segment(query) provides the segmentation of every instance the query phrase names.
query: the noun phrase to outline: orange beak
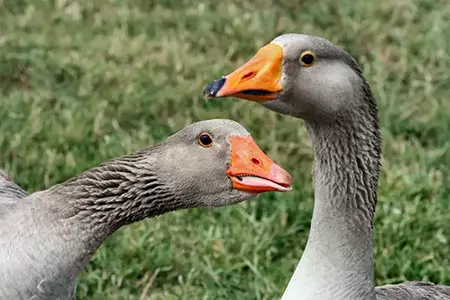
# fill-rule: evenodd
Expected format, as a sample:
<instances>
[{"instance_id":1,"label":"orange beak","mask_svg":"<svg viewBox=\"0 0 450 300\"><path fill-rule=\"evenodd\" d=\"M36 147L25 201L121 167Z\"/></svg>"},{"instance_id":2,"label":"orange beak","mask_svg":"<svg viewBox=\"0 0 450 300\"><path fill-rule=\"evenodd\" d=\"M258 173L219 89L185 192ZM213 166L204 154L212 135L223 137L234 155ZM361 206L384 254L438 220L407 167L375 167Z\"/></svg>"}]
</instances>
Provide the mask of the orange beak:
<instances>
[{"instance_id":1,"label":"orange beak","mask_svg":"<svg viewBox=\"0 0 450 300\"><path fill-rule=\"evenodd\" d=\"M260 102L276 99L278 93L282 91L281 80L281 75L283 56L283 51L282 47L276 44L270 43L259 50L253 58L242 66L230 74L207 85L204 91L204 96L208 98L231 97L235 97Z\"/></svg>"},{"instance_id":2,"label":"orange beak","mask_svg":"<svg viewBox=\"0 0 450 300\"><path fill-rule=\"evenodd\" d=\"M230 136L231 150L231 167L226 171L233 184L233 188L253 193L259 193L273 191L286 192L292 190L291 184L293 179L290 174L272 161L257 145L251 136Z\"/></svg>"}]
</instances>

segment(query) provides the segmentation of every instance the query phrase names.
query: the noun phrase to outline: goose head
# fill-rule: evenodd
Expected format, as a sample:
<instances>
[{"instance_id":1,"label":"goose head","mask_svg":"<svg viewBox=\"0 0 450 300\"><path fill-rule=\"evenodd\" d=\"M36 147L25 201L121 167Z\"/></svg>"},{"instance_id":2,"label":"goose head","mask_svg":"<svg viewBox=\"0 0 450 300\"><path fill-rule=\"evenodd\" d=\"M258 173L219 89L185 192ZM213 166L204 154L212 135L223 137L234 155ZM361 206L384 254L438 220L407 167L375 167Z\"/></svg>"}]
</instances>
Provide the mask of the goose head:
<instances>
[{"instance_id":1,"label":"goose head","mask_svg":"<svg viewBox=\"0 0 450 300\"><path fill-rule=\"evenodd\" d=\"M209 98L234 97L257 102L277 112L304 119L307 121L324 122L351 115L355 108L364 105L370 93L356 61L347 53L334 45L329 41L319 37L301 34L284 34L277 37L258 51L255 56L243 65L228 75L208 84L203 94Z\"/></svg>"},{"instance_id":2,"label":"goose head","mask_svg":"<svg viewBox=\"0 0 450 300\"><path fill-rule=\"evenodd\" d=\"M275 163L260 149L246 129L240 124L234 121L217 119L198 122L186 127L173 135L157 147L157 155L152 155L155 162L151 165L156 166L158 178L165 181L180 198L189 199L196 202L187 205L200 206L217 206L233 204L255 196L260 193L273 191L286 192L292 189L290 185L292 181L291 175Z\"/></svg>"}]
</instances>

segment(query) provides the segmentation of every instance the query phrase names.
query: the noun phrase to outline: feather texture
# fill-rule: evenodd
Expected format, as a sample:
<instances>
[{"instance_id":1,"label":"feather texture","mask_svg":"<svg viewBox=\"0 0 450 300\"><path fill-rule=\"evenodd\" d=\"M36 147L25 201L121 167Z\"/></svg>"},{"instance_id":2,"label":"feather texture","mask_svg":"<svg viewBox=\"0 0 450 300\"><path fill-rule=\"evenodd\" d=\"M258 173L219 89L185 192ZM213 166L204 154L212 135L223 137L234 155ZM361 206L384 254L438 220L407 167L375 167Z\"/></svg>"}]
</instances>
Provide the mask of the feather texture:
<instances>
[{"instance_id":1,"label":"feather texture","mask_svg":"<svg viewBox=\"0 0 450 300\"><path fill-rule=\"evenodd\" d=\"M2 170L0 168L0 203L10 202L27 196L28 194L27 192L22 189L22 188L12 181L10 177Z\"/></svg>"},{"instance_id":2,"label":"feather texture","mask_svg":"<svg viewBox=\"0 0 450 300\"><path fill-rule=\"evenodd\" d=\"M411 281L403 283L400 284L379 286L375 288L377 300L450 300L450 286L440 285L426 282L418 281Z\"/></svg>"}]
</instances>

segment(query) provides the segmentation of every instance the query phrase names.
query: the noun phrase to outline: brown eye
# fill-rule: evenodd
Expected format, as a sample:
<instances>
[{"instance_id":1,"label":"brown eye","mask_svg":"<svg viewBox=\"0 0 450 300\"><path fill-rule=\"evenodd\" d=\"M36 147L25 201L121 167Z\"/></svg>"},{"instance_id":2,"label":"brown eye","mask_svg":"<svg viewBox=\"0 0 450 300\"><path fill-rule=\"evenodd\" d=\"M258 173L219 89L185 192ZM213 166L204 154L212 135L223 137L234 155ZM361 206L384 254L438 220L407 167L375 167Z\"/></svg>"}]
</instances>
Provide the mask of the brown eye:
<instances>
[{"instance_id":1,"label":"brown eye","mask_svg":"<svg viewBox=\"0 0 450 300\"><path fill-rule=\"evenodd\" d=\"M208 147L212 146L213 142L213 140L210 134L206 133L199 134L198 141L201 146Z\"/></svg>"},{"instance_id":2,"label":"brown eye","mask_svg":"<svg viewBox=\"0 0 450 300\"><path fill-rule=\"evenodd\" d=\"M300 57L300 61L302 65L307 67L311 66L314 62L315 58L315 56L312 52L308 51L306 51L302 53Z\"/></svg>"}]
</instances>

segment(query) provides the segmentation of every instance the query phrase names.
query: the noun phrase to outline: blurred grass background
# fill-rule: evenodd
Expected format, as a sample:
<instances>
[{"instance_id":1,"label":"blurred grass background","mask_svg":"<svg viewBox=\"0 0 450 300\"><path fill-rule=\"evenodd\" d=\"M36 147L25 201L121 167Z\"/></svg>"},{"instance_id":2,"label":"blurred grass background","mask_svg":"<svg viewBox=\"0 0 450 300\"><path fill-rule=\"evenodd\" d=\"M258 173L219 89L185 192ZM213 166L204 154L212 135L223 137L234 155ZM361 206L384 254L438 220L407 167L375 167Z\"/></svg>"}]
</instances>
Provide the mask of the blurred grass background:
<instances>
[{"instance_id":1,"label":"blurred grass background","mask_svg":"<svg viewBox=\"0 0 450 300\"><path fill-rule=\"evenodd\" d=\"M383 166L375 226L374 244L376 280L380 284L416 279L450 284L450 25L450 5L447 0L351 1L320 0L312 2L284 0L225 1L163 0L53 0L0 0L0 167L10 173L16 182L30 192L49 187L108 159L151 145L191 122L212 118L230 118L239 121L251 131L259 145L278 163L288 169L295 178L295 192L284 194L268 194L235 206L210 210L200 209L173 213L124 228L107 240L80 278L77 299L279 299L301 255L307 238L313 203L311 172L312 154L302 121L279 115L253 103L229 99L205 102L201 95L205 83L229 72L251 57L257 49L281 33L294 32L320 35L343 47L357 58L374 90L380 108L383 138Z\"/></svg>"}]
</instances>

